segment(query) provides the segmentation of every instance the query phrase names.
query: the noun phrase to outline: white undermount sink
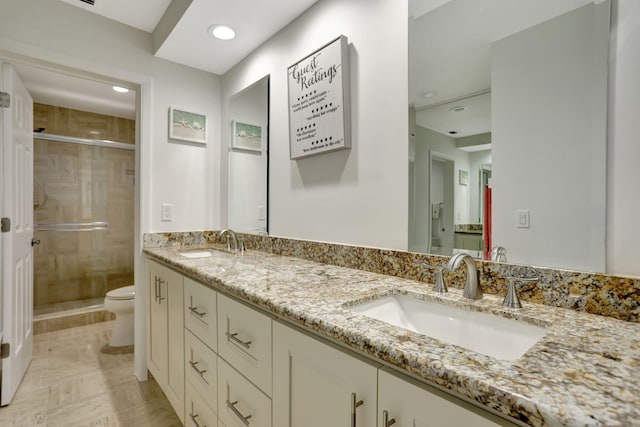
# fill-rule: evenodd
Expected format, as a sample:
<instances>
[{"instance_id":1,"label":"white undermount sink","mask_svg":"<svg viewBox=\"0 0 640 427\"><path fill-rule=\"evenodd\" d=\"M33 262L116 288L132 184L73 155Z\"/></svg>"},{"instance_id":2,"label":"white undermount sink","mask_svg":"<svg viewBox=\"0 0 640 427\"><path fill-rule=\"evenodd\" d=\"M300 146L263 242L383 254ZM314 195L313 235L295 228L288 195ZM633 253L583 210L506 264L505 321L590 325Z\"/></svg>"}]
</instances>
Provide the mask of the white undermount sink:
<instances>
[{"instance_id":1,"label":"white undermount sink","mask_svg":"<svg viewBox=\"0 0 640 427\"><path fill-rule=\"evenodd\" d=\"M515 360L520 357L546 334L545 328L521 321L505 318L491 314L467 310L403 295L391 295L350 307L351 311L403 328L498 359L509 361Z\"/></svg>"},{"instance_id":2,"label":"white undermount sink","mask_svg":"<svg viewBox=\"0 0 640 427\"><path fill-rule=\"evenodd\" d=\"M196 249L192 250L179 251L178 254L186 258L202 258L211 257L217 255L221 253L220 251L209 249Z\"/></svg>"}]
</instances>

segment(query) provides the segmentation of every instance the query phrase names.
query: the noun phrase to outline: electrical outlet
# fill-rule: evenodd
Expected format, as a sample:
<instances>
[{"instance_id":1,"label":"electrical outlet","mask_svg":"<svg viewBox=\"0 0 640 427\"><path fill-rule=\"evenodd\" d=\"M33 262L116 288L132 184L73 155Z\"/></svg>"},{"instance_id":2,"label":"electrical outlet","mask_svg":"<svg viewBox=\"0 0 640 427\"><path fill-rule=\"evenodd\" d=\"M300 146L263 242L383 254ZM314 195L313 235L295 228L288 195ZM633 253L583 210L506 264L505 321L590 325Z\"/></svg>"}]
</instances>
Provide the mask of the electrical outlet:
<instances>
[{"instance_id":1,"label":"electrical outlet","mask_svg":"<svg viewBox=\"0 0 640 427\"><path fill-rule=\"evenodd\" d=\"M172 209L173 205L171 204L162 204L161 216L161 220L167 222L172 221Z\"/></svg>"},{"instance_id":2,"label":"electrical outlet","mask_svg":"<svg viewBox=\"0 0 640 427\"><path fill-rule=\"evenodd\" d=\"M261 205L259 205L257 210L258 216L258 220L265 220L266 214L265 206Z\"/></svg>"}]
</instances>

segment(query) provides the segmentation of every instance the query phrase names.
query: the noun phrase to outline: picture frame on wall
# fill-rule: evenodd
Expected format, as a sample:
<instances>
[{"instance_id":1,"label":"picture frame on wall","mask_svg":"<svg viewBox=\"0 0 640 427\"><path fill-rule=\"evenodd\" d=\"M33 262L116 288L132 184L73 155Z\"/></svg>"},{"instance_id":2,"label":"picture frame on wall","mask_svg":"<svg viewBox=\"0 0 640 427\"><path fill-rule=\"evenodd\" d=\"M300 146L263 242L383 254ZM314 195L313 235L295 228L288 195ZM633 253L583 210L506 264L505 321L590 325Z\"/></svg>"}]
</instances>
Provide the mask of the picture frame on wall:
<instances>
[{"instance_id":1,"label":"picture frame on wall","mask_svg":"<svg viewBox=\"0 0 640 427\"><path fill-rule=\"evenodd\" d=\"M169 107L169 139L179 140L202 144L207 144L207 119L206 114L200 112L196 112L183 108Z\"/></svg>"},{"instance_id":2,"label":"picture frame on wall","mask_svg":"<svg viewBox=\"0 0 640 427\"><path fill-rule=\"evenodd\" d=\"M349 43L345 36L341 35L290 66L287 70L288 92L290 159L294 160L323 153L351 148L349 68Z\"/></svg>"},{"instance_id":3,"label":"picture frame on wall","mask_svg":"<svg viewBox=\"0 0 640 427\"><path fill-rule=\"evenodd\" d=\"M459 185L463 186L467 186L469 181L469 173L467 170L459 169Z\"/></svg>"},{"instance_id":4,"label":"picture frame on wall","mask_svg":"<svg viewBox=\"0 0 640 427\"><path fill-rule=\"evenodd\" d=\"M231 125L232 131L232 135L231 148L258 152L262 152L263 142L265 134L262 126L239 121L233 120Z\"/></svg>"}]
</instances>

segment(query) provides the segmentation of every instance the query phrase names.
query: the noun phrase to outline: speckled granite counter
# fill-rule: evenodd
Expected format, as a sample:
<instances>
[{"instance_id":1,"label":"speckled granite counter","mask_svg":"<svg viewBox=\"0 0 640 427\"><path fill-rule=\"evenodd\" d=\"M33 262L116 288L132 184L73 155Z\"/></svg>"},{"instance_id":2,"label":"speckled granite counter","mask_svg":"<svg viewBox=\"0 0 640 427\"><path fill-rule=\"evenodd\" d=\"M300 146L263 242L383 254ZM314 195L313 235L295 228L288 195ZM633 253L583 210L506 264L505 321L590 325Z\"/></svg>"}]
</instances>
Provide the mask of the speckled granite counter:
<instances>
[{"instance_id":1,"label":"speckled granite counter","mask_svg":"<svg viewBox=\"0 0 640 427\"><path fill-rule=\"evenodd\" d=\"M282 318L305 327L354 349L448 389L504 414L534 426L640 426L640 327L637 323L627 322L570 310L529 303L516 314L502 311L499 297L487 295L479 302L467 303L459 290L453 289L443 299L431 292L429 286L421 282L250 250L242 257L220 252L209 258L187 259L178 254L179 248L147 248L144 253L195 279L249 302ZM391 293L417 294L422 298L520 319L548 327L548 333L522 357L512 362L501 361L351 312L349 305Z\"/></svg>"}]
</instances>

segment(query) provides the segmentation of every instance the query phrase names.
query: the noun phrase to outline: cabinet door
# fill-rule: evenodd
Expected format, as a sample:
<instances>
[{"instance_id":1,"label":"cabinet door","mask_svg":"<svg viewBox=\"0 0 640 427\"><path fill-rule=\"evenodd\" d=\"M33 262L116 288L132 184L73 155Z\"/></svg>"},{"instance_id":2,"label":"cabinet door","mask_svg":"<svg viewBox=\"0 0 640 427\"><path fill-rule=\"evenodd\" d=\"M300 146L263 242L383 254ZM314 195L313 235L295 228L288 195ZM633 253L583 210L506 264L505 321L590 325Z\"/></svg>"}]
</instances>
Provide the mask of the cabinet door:
<instances>
[{"instance_id":1,"label":"cabinet door","mask_svg":"<svg viewBox=\"0 0 640 427\"><path fill-rule=\"evenodd\" d=\"M232 427L272 427L272 412L271 399L250 382L222 359L218 357L218 415L220 420L226 425ZM280 427L279 423L274 425Z\"/></svg>"},{"instance_id":2,"label":"cabinet door","mask_svg":"<svg viewBox=\"0 0 640 427\"><path fill-rule=\"evenodd\" d=\"M148 357L148 369L156 379L158 383L181 420L184 424L184 326L183 303L183 276L176 272L156 262L148 261L147 266L149 277Z\"/></svg>"},{"instance_id":3,"label":"cabinet door","mask_svg":"<svg viewBox=\"0 0 640 427\"><path fill-rule=\"evenodd\" d=\"M187 386L193 388L208 404L213 412L217 413L217 355L188 330L185 333L185 377L187 381Z\"/></svg>"},{"instance_id":4,"label":"cabinet door","mask_svg":"<svg viewBox=\"0 0 640 427\"><path fill-rule=\"evenodd\" d=\"M168 313L166 301L159 299L161 295L166 295L166 290L167 282L159 282L162 275L161 266L155 262L149 261L147 263L149 297L148 310L148 335L147 339L148 343L148 369L157 381L159 385L166 384L167 380L168 362Z\"/></svg>"},{"instance_id":5,"label":"cabinet door","mask_svg":"<svg viewBox=\"0 0 640 427\"><path fill-rule=\"evenodd\" d=\"M219 293L217 310L218 318L218 354L268 395L271 396L272 384L272 333L271 318L245 305L235 301Z\"/></svg>"},{"instance_id":6,"label":"cabinet door","mask_svg":"<svg viewBox=\"0 0 640 427\"><path fill-rule=\"evenodd\" d=\"M385 427L392 426L397 427L479 427L516 426L510 422L436 389L420 383L408 377L393 373L382 367L379 371L378 384L378 427ZM386 426L384 422L385 416L388 422Z\"/></svg>"},{"instance_id":7,"label":"cabinet door","mask_svg":"<svg viewBox=\"0 0 640 427\"><path fill-rule=\"evenodd\" d=\"M274 390L273 394L274 412L274 426L301 427L311 427L342 426L370 427L376 424L377 366L343 352L280 323L274 321Z\"/></svg>"},{"instance_id":8,"label":"cabinet door","mask_svg":"<svg viewBox=\"0 0 640 427\"><path fill-rule=\"evenodd\" d=\"M217 325L216 316L217 294L214 290L185 277L184 280L184 311L185 327L189 330L213 350L217 352Z\"/></svg>"},{"instance_id":9,"label":"cabinet door","mask_svg":"<svg viewBox=\"0 0 640 427\"><path fill-rule=\"evenodd\" d=\"M203 397L195 390L191 384L187 382L186 386L185 407L186 412L184 425L187 427L214 427L218 426L218 422L216 414L212 410Z\"/></svg>"}]
</instances>

